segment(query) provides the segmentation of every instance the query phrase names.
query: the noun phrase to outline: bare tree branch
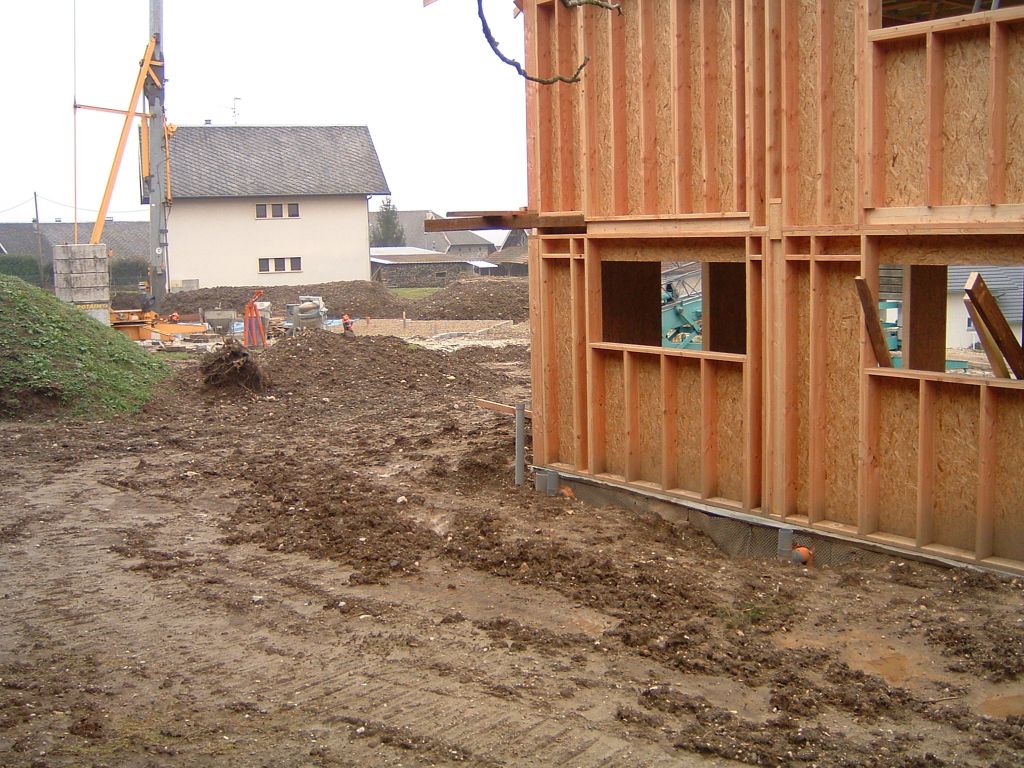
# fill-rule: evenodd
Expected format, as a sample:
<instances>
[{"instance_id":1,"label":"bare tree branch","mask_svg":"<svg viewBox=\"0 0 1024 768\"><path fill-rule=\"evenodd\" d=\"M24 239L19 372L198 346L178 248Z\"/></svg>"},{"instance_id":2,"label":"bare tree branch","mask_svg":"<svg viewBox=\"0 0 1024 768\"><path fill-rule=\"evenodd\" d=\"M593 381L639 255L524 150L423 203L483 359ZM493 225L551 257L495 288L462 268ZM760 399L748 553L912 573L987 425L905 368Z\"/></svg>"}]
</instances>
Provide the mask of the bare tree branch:
<instances>
[{"instance_id":1,"label":"bare tree branch","mask_svg":"<svg viewBox=\"0 0 1024 768\"><path fill-rule=\"evenodd\" d=\"M558 75L544 78L529 74L519 62L503 54L488 24L483 8L483 0L477 0L479 17L484 35L493 52L504 63L514 68L520 76L529 81L541 84L549 85L560 82L565 83L575 83L579 82L581 74L589 61L589 57L584 58L572 76ZM593 5L610 10L616 10L622 15L621 5L614 3L610 3L603 0L561 0L566 7L577 7L581 5Z\"/></svg>"}]
</instances>

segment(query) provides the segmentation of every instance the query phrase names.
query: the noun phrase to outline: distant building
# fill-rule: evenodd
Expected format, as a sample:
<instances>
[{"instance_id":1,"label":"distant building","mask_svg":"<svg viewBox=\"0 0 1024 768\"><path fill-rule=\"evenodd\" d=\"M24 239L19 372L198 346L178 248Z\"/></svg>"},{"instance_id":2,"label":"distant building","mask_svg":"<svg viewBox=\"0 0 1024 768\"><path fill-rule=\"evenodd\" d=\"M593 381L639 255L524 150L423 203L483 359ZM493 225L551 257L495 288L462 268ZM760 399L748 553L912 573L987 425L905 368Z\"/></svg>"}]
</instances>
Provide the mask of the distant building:
<instances>
[{"instance_id":1,"label":"distant building","mask_svg":"<svg viewBox=\"0 0 1024 768\"><path fill-rule=\"evenodd\" d=\"M442 218L436 213L426 210L398 211L399 222L404 232L406 246L458 257L462 259L486 259L498 249L494 243L471 231L460 231L429 233L424 231L424 220ZM370 212L368 226L372 229L376 221L377 212Z\"/></svg>"},{"instance_id":2,"label":"distant building","mask_svg":"<svg viewBox=\"0 0 1024 768\"><path fill-rule=\"evenodd\" d=\"M979 342L978 335L970 319L963 301L964 287L972 272L979 272L995 299L1018 341L1022 340L1022 320L1024 316L1024 266L949 266L947 284L946 348L969 348Z\"/></svg>"},{"instance_id":3,"label":"distant building","mask_svg":"<svg viewBox=\"0 0 1024 768\"><path fill-rule=\"evenodd\" d=\"M409 246L393 247L375 247L370 249L373 268L373 279L388 287L442 287L460 278L479 276L489 276L497 274L497 265L491 261L461 258L458 254L447 254Z\"/></svg>"},{"instance_id":4,"label":"distant building","mask_svg":"<svg viewBox=\"0 0 1024 768\"><path fill-rule=\"evenodd\" d=\"M198 280L198 287L301 284L370 279L367 196L391 194L366 126L197 126L177 128L170 142L172 203L168 227L168 269L170 282Z\"/></svg>"}]
</instances>

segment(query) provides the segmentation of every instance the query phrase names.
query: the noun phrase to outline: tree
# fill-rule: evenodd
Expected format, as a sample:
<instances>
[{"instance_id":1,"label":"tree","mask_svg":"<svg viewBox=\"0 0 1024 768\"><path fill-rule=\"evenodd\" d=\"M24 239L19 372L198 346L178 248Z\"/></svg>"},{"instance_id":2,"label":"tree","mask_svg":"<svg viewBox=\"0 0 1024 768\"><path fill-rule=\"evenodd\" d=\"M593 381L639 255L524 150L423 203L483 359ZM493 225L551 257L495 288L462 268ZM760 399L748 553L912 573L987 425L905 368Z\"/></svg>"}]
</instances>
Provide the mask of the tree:
<instances>
[{"instance_id":1,"label":"tree","mask_svg":"<svg viewBox=\"0 0 1024 768\"><path fill-rule=\"evenodd\" d=\"M399 219L397 208L393 204L389 196L381 205L370 233L370 247L402 246L406 245L405 234Z\"/></svg>"}]
</instances>

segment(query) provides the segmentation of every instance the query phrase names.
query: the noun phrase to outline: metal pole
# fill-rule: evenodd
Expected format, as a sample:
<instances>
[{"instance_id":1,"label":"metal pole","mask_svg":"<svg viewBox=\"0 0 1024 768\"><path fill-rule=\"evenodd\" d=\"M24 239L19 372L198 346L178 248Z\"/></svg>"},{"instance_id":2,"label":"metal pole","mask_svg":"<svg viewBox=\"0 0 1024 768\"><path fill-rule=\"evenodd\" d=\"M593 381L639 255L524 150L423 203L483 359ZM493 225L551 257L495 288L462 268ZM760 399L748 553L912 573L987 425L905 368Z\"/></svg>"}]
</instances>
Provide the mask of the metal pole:
<instances>
[{"instance_id":1,"label":"metal pole","mask_svg":"<svg viewBox=\"0 0 1024 768\"><path fill-rule=\"evenodd\" d=\"M149 165L150 175L143 181L150 209L150 235L149 239L150 289L157 302L161 301L167 294L167 210L165 160L167 150L164 126L164 114L165 86L167 74L162 46L163 24L163 0L150 0L150 35L156 39L156 46L153 53L154 71L160 80L159 84L147 77L145 91L149 114L148 127Z\"/></svg>"},{"instance_id":2,"label":"metal pole","mask_svg":"<svg viewBox=\"0 0 1024 768\"><path fill-rule=\"evenodd\" d=\"M41 232L41 223L39 215L38 200L38 196L35 191L33 194L35 211L35 225L37 244L37 265L41 289L46 290L46 284Z\"/></svg>"},{"instance_id":3,"label":"metal pole","mask_svg":"<svg viewBox=\"0 0 1024 768\"><path fill-rule=\"evenodd\" d=\"M515 406L515 484L519 486L523 485L525 473L525 403L517 403Z\"/></svg>"}]
</instances>

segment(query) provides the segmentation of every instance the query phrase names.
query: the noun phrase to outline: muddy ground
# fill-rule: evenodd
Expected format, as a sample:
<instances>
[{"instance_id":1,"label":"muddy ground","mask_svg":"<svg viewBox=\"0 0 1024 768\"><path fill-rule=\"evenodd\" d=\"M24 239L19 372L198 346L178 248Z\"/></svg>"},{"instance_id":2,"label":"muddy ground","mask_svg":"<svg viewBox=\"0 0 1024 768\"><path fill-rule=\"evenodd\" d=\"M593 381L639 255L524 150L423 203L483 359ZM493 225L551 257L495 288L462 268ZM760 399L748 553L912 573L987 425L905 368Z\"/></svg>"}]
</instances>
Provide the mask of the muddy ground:
<instances>
[{"instance_id":1,"label":"muddy ground","mask_svg":"<svg viewBox=\"0 0 1024 768\"><path fill-rule=\"evenodd\" d=\"M474 396L511 403L528 393L528 352L522 347L434 352L389 337L344 338L320 332L283 341L264 355L270 390L202 390L197 366L188 363L141 415L102 423L35 420L0 423L0 450L5 458L0 503L0 766L678 766L682 765L1015 766L1024 756L1024 592L1021 581L886 559L808 570L775 560L729 560L699 531L641 513L538 494L512 485L512 420L474 407Z\"/></svg>"}]
</instances>

